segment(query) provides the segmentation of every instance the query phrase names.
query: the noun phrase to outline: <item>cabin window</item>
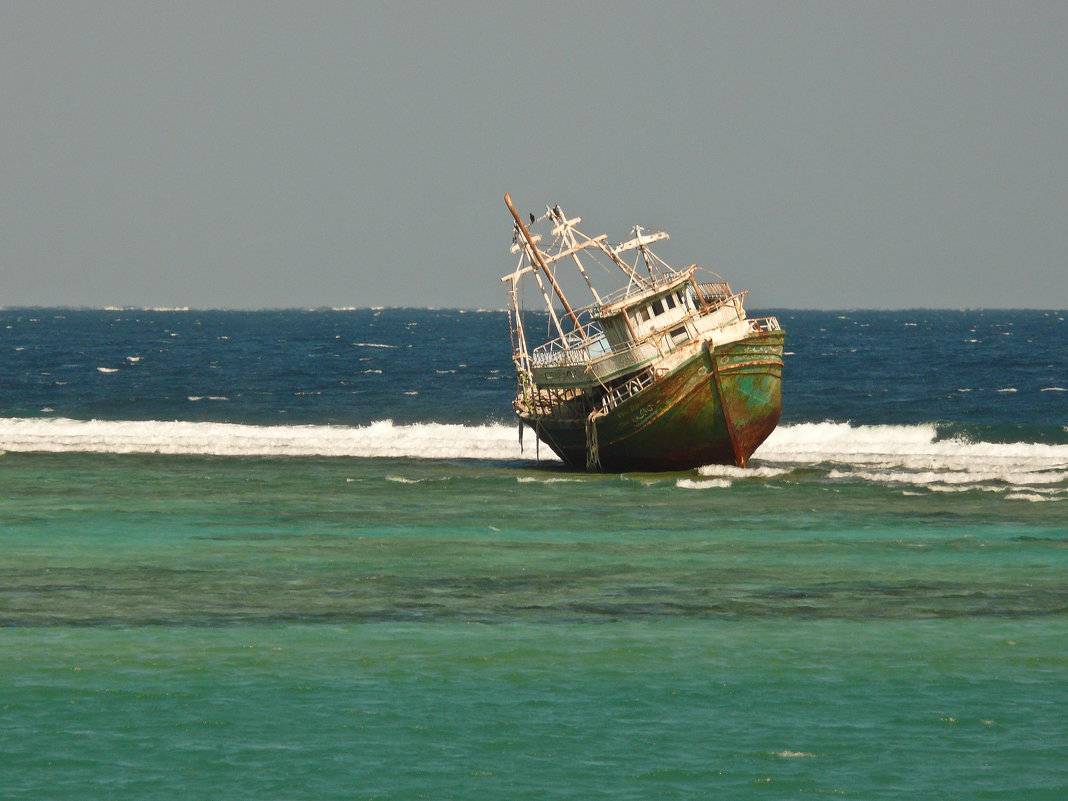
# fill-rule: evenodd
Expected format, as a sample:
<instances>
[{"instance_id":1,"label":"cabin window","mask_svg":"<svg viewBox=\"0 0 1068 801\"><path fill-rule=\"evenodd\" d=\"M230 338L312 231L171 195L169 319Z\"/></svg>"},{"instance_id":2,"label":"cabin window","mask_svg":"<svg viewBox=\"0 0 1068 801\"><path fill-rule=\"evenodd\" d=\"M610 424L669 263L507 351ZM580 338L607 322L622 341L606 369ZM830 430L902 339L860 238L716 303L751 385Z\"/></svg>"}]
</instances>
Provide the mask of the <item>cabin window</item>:
<instances>
[{"instance_id":1,"label":"cabin window","mask_svg":"<svg viewBox=\"0 0 1068 801\"><path fill-rule=\"evenodd\" d=\"M681 326L670 331L670 336L673 344L677 345L688 340L689 338L689 334L685 326Z\"/></svg>"},{"instance_id":2,"label":"cabin window","mask_svg":"<svg viewBox=\"0 0 1068 801\"><path fill-rule=\"evenodd\" d=\"M676 299L674 295L667 295L664 300L667 309L675 308L676 304Z\"/></svg>"}]
</instances>

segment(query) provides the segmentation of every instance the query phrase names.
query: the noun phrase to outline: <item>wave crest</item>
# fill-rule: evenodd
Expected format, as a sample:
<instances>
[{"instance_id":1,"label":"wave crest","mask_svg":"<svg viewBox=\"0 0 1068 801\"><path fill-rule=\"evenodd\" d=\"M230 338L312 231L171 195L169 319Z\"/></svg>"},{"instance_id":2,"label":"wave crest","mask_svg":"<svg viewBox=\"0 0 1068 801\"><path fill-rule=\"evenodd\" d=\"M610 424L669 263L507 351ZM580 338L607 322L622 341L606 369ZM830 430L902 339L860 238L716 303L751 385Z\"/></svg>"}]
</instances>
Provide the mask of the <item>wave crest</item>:
<instances>
[{"instance_id":1,"label":"wave crest","mask_svg":"<svg viewBox=\"0 0 1068 801\"><path fill-rule=\"evenodd\" d=\"M848 423L826 422L780 425L758 450L747 469L719 466L700 468L699 478L677 486L688 488L722 487L742 478L765 482L807 480L806 474L820 480L918 486L933 491L1001 488L1041 490L1043 498L1068 496L1068 445L1019 442L998 443L957 438L940 439L935 424L858 426ZM472 459L534 462L539 450L542 461L558 461L547 446L537 449L531 435L523 452L515 426L496 423L473 425L429 423L398 425L387 419L364 426L261 426L225 423L193 422L75 420L60 418L0 418L0 451L25 452L146 453L233 456L310 456L372 458Z\"/></svg>"},{"instance_id":2,"label":"wave crest","mask_svg":"<svg viewBox=\"0 0 1068 801\"><path fill-rule=\"evenodd\" d=\"M856 426L848 423L825 422L782 426L775 430L754 455L764 464L775 467L824 467L827 479L836 480L918 485L934 489L950 486L966 489L994 485L1006 487L1068 485L1068 445L1025 442L1002 442L973 441L961 436L940 440L935 424Z\"/></svg>"},{"instance_id":3,"label":"wave crest","mask_svg":"<svg viewBox=\"0 0 1068 801\"><path fill-rule=\"evenodd\" d=\"M388 419L360 427L328 426L261 426L225 423L196 422L71 420L63 418L0 418L0 450L23 452L149 453L229 456L296 456L425 458L454 459L535 459L533 446L521 453L516 427L494 424L472 426L430 423L396 425ZM542 448L541 456L552 455L547 448Z\"/></svg>"}]
</instances>

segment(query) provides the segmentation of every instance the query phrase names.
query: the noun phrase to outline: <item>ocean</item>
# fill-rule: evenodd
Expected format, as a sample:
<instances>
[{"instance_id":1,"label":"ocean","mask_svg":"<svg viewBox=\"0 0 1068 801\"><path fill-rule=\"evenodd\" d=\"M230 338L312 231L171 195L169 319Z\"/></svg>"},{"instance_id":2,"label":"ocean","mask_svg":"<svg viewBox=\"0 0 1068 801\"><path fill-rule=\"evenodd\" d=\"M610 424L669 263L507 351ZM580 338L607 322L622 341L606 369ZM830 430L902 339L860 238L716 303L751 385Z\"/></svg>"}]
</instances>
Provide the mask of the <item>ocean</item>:
<instances>
[{"instance_id":1,"label":"ocean","mask_svg":"<svg viewBox=\"0 0 1068 801\"><path fill-rule=\"evenodd\" d=\"M510 407L514 387L506 314L495 311L376 309L288 311L0 309L0 799L788 799L1068 799L1068 313L1055 311L755 311L777 315L786 333L782 422L745 468L707 467L681 474L586 474L567 471L528 431L522 441Z\"/></svg>"}]
</instances>

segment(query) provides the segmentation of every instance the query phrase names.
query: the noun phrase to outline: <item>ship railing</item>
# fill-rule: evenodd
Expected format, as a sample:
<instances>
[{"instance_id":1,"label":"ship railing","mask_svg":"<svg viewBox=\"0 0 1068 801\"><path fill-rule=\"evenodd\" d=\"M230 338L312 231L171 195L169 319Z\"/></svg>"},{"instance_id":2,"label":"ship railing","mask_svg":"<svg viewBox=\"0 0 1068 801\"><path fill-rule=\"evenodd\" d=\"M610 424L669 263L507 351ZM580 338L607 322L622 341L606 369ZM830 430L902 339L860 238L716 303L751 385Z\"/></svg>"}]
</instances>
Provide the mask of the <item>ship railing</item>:
<instances>
[{"instance_id":1,"label":"ship railing","mask_svg":"<svg viewBox=\"0 0 1068 801\"><path fill-rule=\"evenodd\" d=\"M638 342L634 342L623 348L609 349L607 341L603 342L604 352L589 353L587 348L550 354L554 360L546 358L541 361L532 358L532 367L536 369L567 367L579 367L588 381L606 382L623 373L629 372L644 363L654 359L662 353L651 337Z\"/></svg>"},{"instance_id":2,"label":"ship railing","mask_svg":"<svg viewBox=\"0 0 1068 801\"><path fill-rule=\"evenodd\" d=\"M651 278L642 278L647 284L640 286L629 286L618 289L601 298L600 304L591 307L590 312L595 316L599 314L603 308L612 306L619 301L632 296L653 294L657 290L679 282L679 278L688 277L694 268L692 266L689 270L664 272ZM716 307L733 302L746 293L732 293L728 282L698 282L698 300L702 305Z\"/></svg>"},{"instance_id":3,"label":"ship railing","mask_svg":"<svg viewBox=\"0 0 1068 801\"><path fill-rule=\"evenodd\" d=\"M647 369L624 382L607 393L601 400L601 413L607 413L652 384L656 378L652 369Z\"/></svg>"},{"instance_id":4,"label":"ship railing","mask_svg":"<svg viewBox=\"0 0 1068 801\"><path fill-rule=\"evenodd\" d=\"M686 275L687 271L667 270L658 273L653 276L642 276L643 283L639 285L632 284L612 291L600 298L600 303L595 305L591 310L596 315L601 307L610 306L621 300L632 296L643 295L677 282Z\"/></svg>"},{"instance_id":5,"label":"ship railing","mask_svg":"<svg viewBox=\"0 0 1068 801\"><path fill-rule=\"evenodd\" d=\"M703 303L710 305L720 305L730 302L734 296L727 282L705 282L697 284Z\"/></svg>"},{"instance_id":6,"label":"ship railing","mask_svg":"<svg viewBox=\"0 0 1068 801\"><path fill-rule=\"evenodd\" d=\"M548 367L583 365L609 352L611 348L598 322L591 322L583 326L535 348L531 356L533 366Z\"/></svg>"},{"instance_id":7,"label":"ship railing","mask_svg":"<svg viewBox=\"0 0 1068 801\"><path fill-rule=\"evenodd\" d=\"M580 367L593 379L607 382L614 376L638 366L663 353L658 343L668 331L701 318L707 314L707 310L693 310L683 316L644 332L639 340L612 347L595 321L538 347L531 353L530 366L536 368ZM778 321L772 317L748 320L751 332L778 330ZM732 304L740 309L743 292L724 299L723 306Z\"/></svg>"},{"instance_id":8,"label":"ship railing","mask_svg":"<svg viewBox=\"0 0 1068 801\"><path fill-rule=\"evenodd\" d=\"M749 319L750 331L754 333L776 331L781 330L777 318L773 317L765 317L763 318L753 318Z\"/></svg>"},{"instance_id":9,"label":"ship railing","mask_svg":"<svg viewBox=\"0 0 1068 801\"><path fill-rule=\"evenodd\" d=\"M537 417L576 418L581 419L585 414L585 397L581 390L570 388L563 389L557 388L538 388L525 386L520 388L520 396L527 412Z\"/></svg>"}]
</instances>

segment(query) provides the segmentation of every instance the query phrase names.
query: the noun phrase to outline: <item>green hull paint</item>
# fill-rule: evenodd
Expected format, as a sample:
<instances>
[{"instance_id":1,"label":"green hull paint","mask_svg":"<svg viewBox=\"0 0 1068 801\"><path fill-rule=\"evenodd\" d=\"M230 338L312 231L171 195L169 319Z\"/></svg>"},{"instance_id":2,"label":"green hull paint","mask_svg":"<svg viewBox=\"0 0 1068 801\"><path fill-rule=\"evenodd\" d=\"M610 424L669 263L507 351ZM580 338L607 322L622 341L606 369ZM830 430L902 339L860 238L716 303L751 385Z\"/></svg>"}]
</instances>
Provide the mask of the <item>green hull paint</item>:
<instances>
[{"instance_id":1,"label":"green hull paint","mask_svg":"<svg viewBox=\"0 0 1068 801\"><path fill-rule=\"evenodd\" d=\"M710 351L705 347L673 371L595 420L595 432L600 469L611 472L685 470L707 464L743 465L775 427L780 417L783 331L760 332ZM585 469L588 463L588 424L586 418L534 417L524 415L520 417L570 468Z\"/></svg>"}]
</instances>

